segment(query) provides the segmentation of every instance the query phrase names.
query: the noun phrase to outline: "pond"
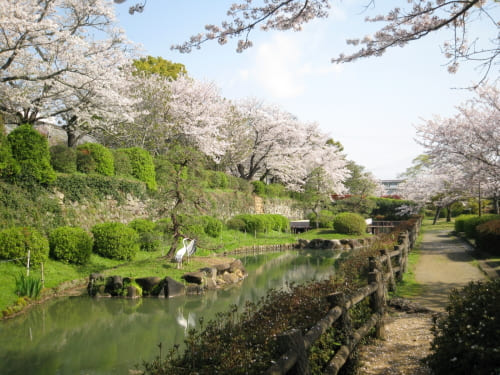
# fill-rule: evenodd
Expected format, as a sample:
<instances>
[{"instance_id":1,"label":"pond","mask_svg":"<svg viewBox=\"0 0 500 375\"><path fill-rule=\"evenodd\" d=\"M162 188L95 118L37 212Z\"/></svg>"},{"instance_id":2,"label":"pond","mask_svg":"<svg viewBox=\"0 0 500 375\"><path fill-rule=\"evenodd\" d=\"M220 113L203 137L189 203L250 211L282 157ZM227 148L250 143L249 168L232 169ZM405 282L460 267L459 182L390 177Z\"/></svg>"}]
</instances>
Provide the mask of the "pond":
<instances>
[{"instance_id":1,"label":"pond","mask_svg":"<svg viewBox=\"0 0 500 375\"><path fill-rule=\"evenodd\" d=\"M294 251L279 253L269 253L241 258L249 274L242 284L229 289L208 292L202 296L188 296L169 299L146 298L133 300L121 299L94 299L87 297L77 297L56 299L35 307L26 314L0 323L0 374L51 374L79 374L83 375L106 374L127 374L144 360L149 361L155 358L159 352L158 345L161 341L164 349L183 342L184 336L188 329L197 325L200 318L210 320L218 312L226 311L232 304L242 307L247 300L256 301L266 294L269 289L286 287L289 282L299 283L327 278L333 273L335 260L341 255L337 251L315 251L310 252Z\"/></svg>"}]
</instances>

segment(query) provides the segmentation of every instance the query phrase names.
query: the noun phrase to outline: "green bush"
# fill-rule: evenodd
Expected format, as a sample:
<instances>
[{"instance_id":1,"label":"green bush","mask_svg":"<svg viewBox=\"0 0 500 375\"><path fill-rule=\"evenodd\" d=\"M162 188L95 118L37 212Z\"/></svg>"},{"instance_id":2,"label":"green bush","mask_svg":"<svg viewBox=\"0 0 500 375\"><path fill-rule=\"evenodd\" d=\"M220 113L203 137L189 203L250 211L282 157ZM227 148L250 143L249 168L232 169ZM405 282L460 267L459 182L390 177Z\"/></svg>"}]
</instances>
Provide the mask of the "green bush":
<instances>
[{"instance_id":1,"label":"green bush","mask_svg":"<svg viewBox=\"0 0 500 375\"><path fill-rule=\"evenodd\" d=\"M148 189L155 191L157 188L156 176L155 167L153 159L148 151L144 149L137 147L133 147L131 148L119 149L119 151L125 152L129 159L131 167L131 175L136 178L146 183Z\"/></svg>"},{"instance_id":2,"label":"green bush","mask_svg":"<svg viewBox=\"0 0 500 375\"><path fill-rule=\"evenodd\" d=\"M115 175L121 177L133 177L132 172L132 166L128 154L119 148L118 150L112 150L112 152L114 159Z\"/></svg>"},{"instance_id":3,"label":"green bush","mask_svg":"<svg viewBox=\"0 0 500 375\"><path fill-rule=\"evenodd\" d=\"M21 169L19 165L13 156L10 144L7 139L4 133L5 129L3 123L0 123L0 178L11 178L19 173Z\"/></svg>"},{"instance_id":4,"label":"green bush","mask_svg":"<svg viewBox=\"0 0 500 375\"><path fill-rule=\"evenodd\" d=\"M257 195L261 196L265 196L266 190L266 186L264 182L258 180L256 181L252 181L251 183L253 187L253 192Z\"/></svg>"},{"instance_id":5,"label":"green bush","mask_svg":"<svg viewBox=\"0 0 500 375\"><path fill-rule=\"evenodd\" d=\"M455 232L459 233L465 231L465 221L469 219L477 217L477 215L469 215L463 214L465 215L459 215L459 216L455 218L454 224L454 228Z\"/></svg>"},{"instance_id":6,"label":"green bush","mask_svg":"<svg viewBox=\"0 0 500 375\"><path fill-rule=\"evenodd\" d=\"M202 226L203 224L204 233L211 237L216 238L220 236L222 232L223 226L222 222L219 220L213 217L209 216L202 216L201 219L203 223Z\"/></svg>"},{"instance_id":7,"label":"green bush","mask_svg":"<svg viewBox=\"0 0 500 375\"><path fill-rule=\"evenodd\" d=\"M139 236L140 248L143 251L155 251L160 250L162 233L158 229L156 223L150 220L146 219L135 219L129 223L129 227L133 228L137 232Z\"/></svg>"},{"instance_id":8,"label":"green bush","mask_svg":"<svg viewBox=\"0 0 500 375\"><path fill-rule=\"evenodd\" d=\"M372 208L371 213L369 213L372 217L376 217L383 218L383 220L405 220L410 217L407 215L400 215L399 211L398 209L402 206L409 206L413 207L417 204L412 201L396 199L388 198L370 198L368 199L376 203L376 207Z\"/></svg>"},{"instance_id":9,"label":"green bush","mask_svg":"<svg viewBox=\"0 0 500 375\"><path fill-rule=\"evenodd\" d=\"M20 167L20 171L19 178L29 181L32 181L43 184L48 184L52 182L56 179L56 174L50 164L50 154L47 139L29 125L25 124L18 127L11 132L7 137L9 143L11 148L13 158L16 160Z\"/></svg>"},{"instance_id":10,"label":"green bush","mask_svg":"<svg viewBox=\"0 0 500 375\"><path fill-rule=\"evenodd\" d=\"M111 151L103 145L95 143L85 143L77 147L77 167L80 172L85 173L89 173L93 172L93 163L95 163L95 172L103 175L110 176L114 176L114 159Z\"/></svg>"},{"instance_id":11,"label":"green bush","mask_svg":"<svg viewBox=\"0 0 500 375\"><path fill-rule=\"evenodd\" d=\"M499 219L500 219L500 215L488 214L489 215L485 215L473 217L466 220L465 219L464 225L464 229L465 235L469 238L477 239L476 238L477 234L476 229L477 226L488 221Z\"/></svg>"},{"instance_id":12,"label":"green bush","mask_svg":"<svg viewBox=\"0 0 500 375\"><path fill-rule=\"evenodd\" d=\"M435 321L433 329L434 338L431 344L431 353L427 358L427 362L435 374L450 374L463 375L476 374L481 375L498 374L500 363L500 354L498 342L498 335L500 331L500 279L486 282L472 282L461 290L453 290L449 298L449 303L446 308L447 314Z\"/></svg>"},{"instance_id":13,"label":"green bush","mask_svg":"<svg viewBox=\"0 0 500 375\"><path fill-rule=\"evenodd\" d=\"M500 255L500 219L492 220L481 224L476 227L476 245L479 249L496 255Z\"/></svg>"},{"instance_id":14,"label":"green bush","mask_svg":"<svg viewBox=\"0 0 500 375\"><path fill-rule=\"evenodd\" d=\"M94 237L94 244L93 249L95 253L107 258L122 260L132 260L139 249L139 236L135 230L122 223L116 222L106 222L108 223L96 224L92 229L92 233Z\"/></svg>"},{"instance_id":15,"label":"green bush","mask_svg":"<svg viewBox=\"0 0 500 375\"><path fill-rule=\"evenodd\" d=\"M336 233L347 234L358 234L360 235L366 233L366 224L365 220L362 216L358 214L345 212L340 214L336 215L333 221L333 228Z\"/></svg>"},{"instance_id":16,"label":"green bush","mask_svg":"<svg viewBox=\"0 0 500 375\"><path fill-rule=\"evenodd\" d=\"M233 217L226 222L226 225L229 229L241 231L245 231L246 227L246 223L242 218L238 217Z\"/></svg>"},{"instance_id":17,"label":"green bush","mask_svg":"<svg viewBox=\"0 0 500 375\"><path fill-rule=\"evenodd\" d=\"M53 259L60 260L67 263L81 264L85 264L89 261L93 246L93 239L84 229L76 227L66 227L58 227L49 234L50 255Z\"/></svg>"},{"instance_id":18,"label":"green bush","mask_svg":"<svg viewBox=\"0 0 500 375\"><path fill-rule=\"evenodd\" d=\"M49 150L51 159L50 159L53 169L58 172L71 174L77 172L76 163L76 150L61 144L52 146Z\"/></svg>"},{"instance_id":19,"label":"green bush","mask_svg":"<svg viewBox=\"0 0 500 375\"><path fill-rule=\"evenodd\" d=\"M310 222L311 227L315 227L317 226L320 228L330 228L330 230L333 226L333 222L335 215L333 212L326 210L321 210L319 213L318 217L316 217L316 214L312 213L308 214L307 218L311 221Z\"/></svg>"},{"instance_id":20,"label":"green bush","mask_svg":"<svg viewBox=\"0 0 500 375\"><path fill-rule=\"evenodd\" d=\"M12 227L0 231L0 259L12 260L13 259L19 259L22 264L27 264L27 259L28 251L30 251L30 266L36 266L47 260L49 252L49 244L47 238L41 234L38 230L28 227Z\"/></svg>"},{"instance_id":21,"label":"green bush","mask_svg":"<svg viewBox=\"0 0 500 375\"><path fill-rule=\"evenodd\" d=\"M290 223L289 225L289 221L285 216L277 214L268 214L269 217L272 223L272 230L281 232L285 232L289 229Z\"/></svg>"}]
</instances>

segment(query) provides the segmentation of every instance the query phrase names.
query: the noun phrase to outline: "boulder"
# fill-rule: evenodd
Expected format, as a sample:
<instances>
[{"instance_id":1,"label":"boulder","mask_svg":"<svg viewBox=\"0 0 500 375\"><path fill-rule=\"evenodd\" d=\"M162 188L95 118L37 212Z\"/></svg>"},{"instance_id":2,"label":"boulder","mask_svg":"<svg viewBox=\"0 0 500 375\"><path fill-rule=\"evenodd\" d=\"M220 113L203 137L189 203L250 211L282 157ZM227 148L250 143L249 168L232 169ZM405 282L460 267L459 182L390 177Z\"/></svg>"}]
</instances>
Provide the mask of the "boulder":
<instances>
[{"instance_id":1,"label":"boulder","mask_svg":"<svg viewBox=\"0 0 500 375\"><path fill-rule=\"evenodd\" d=\"M334 239L332 240L331 241L333 245L333 249L342 249L342 245L340 241L341 240Z\"/></svg>"},{"instance_id":2,"label":"boulder","mask_svg":"<svg viewBox=\"0 0 500 375\"><path fill-rule=\"evenodd\" d=\"M136 287L132 285L131 285L127 287L127 297L132 299L139 298L140 296L140 294Z\"/></svg>"},{"instance_id":3,"label":"boulder","mask_svg":"<svg viewBox=\"0 0 500 375\"><path fill-rule=\"evenodd\" d=\"M235 273L231 273L225 272L222 277L225 282L229 284L233 284L239 282L237 281L241 281L240 280L237 275L233 274Z\"/></svg>"},{"instance_id":4,"label":"boulder","mask_svg":"<svg viewBox=\"0 0 500 375\"><path fill-rule=\"evenodd\" d=\"M121 295L121 294L123 287L123 280L121 276L115 276L117 275L108 277L106 281L105 292L111 294L112 296L116 296Z\"/></svg>"},{"instance_id":5,"label":"boulder","mask_svg":"<svg viewBox=\"0 0 500 375\"><path fill-rule=\"evenodd\" d=\"M136 278L135 281L142 289L144 294L147 295L152 294L153 289L154 289L161 283L162 279L159 277L144 277L140 278Z\"/></svg>"},{"instance_id":6,"label":"boulder","mask_svg":"<svg viewBox=\"0 0 500 375\"><path fill-rule=\"evenodd\" d=\"M222 263L224 264L219 264L214 266L217 270L217 274L221 275L225 272L229 271L230 267L230 264L228 263Z\"/></svg>"},{"instance_id":7,"label":"boulder","mask_svg":"<svg viewBox=\"0 0 500 375\"><path fill-rule=\"evenodd\" d=\"M184 274L181 278L185 280L186 282L201 285L203 282L204 277L204 273L200 271L196 272L192 272Z\"/></svg>"},{"instance_id":8,"label":"boulder","mask_svg":"<svg viewBox=\"0 0 500 375\"><path fill-rule=\"evenodd\" d=\"M208 278L207 278L205 282L205 288L209 290L213 290L217 288L217 283L216 279Z\"/></svg>"},{"instance_id":9,"label":"boulder","mask_svg":"<svg viewBox=\"0 0 500 375\"><path fill-rule=\"evenodd\" d=\"M186 294L191 295L196 295L203 294L203 288L199 285L195 284L191 284L186 287Z\"/></svg>"},{"instance_id":10,"label":"boulder","mask_svg":"<svg viewBox=\"0 0 500 375\"><path fill-rule=\"evenodd\" d=\"M184 285L169 277L164 278L164 288L162 288L163 292L163 296L166 297L170 298L186 294L186 291ZM159 297L162 294L160 293Z\"/></svg>"},{"instance_id":11,"label":"boulder","mask_svg":"<svg viewBox=\"0 0 500 375\"><path fill-rule=\"evenodd\" d=\"M299 239L298 242L298 248L300 249L304 249L309 248L309 242L311 241L304 239Z\"/></svg>"},{"instance_id":12,"label":"boulder","mask_svg":"<svg viewBox=\"0 0 500 375\"><path fill-rule=\"evenodd\" d=\"M237 270L245 271L244 265L243 264L240 259L237 259L231 263L230 266L229 271L230 273L234 273Z\"/></svg>"}]
</instances>

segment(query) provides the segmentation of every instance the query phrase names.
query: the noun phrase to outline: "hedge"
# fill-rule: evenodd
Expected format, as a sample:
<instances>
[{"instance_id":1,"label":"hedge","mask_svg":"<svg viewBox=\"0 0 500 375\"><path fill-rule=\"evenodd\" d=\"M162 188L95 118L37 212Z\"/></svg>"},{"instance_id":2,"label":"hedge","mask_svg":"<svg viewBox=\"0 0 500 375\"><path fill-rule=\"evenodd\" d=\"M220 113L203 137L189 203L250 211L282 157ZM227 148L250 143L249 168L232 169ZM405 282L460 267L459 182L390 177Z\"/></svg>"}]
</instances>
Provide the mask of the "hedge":
<instances>
[{"instance_id":1,"label":"hedge","mask_svg":"<svg viewBox=\"0 0 500 375\"><path fill-rule=\"evenodd\" d=\"M50 154L47 139L29 125L25 124L14 129L7 137L11 150L13 158L16 160L20 167L20 172L19 176L23 179L30 180L43 184L48 184L52 182L56 179L56 174L50 163Z\"/></svg>"},{"instance_id":2,"label":"hedge","mask_svg":"<svg viewBox=\"0 0 500 375\"><path fill-rule=\"evenodd\" d=\"M137 147L130 148L126 148L117 150L123 152L128 156L130 162L131 170L131 175L136 178L146 183L148 189L155 191L157 188L156 176L155 167L153 159L147 150Z\"/></svg>"},{"instance_id":3,"label":"hedge","mask_svg":"<svg viewBox=\"0 0 500 375\"><path fill-rule=\"evenodd\" d=\"M135 219L129 223L129 226L137 232L139 236L140 248L143 251L155 251L160 250L162 233L157 229L157 224L150 220L146 219Z\"/></svg>"},{"instance_id":4,"label":"hedge","mask_svg":"<svg viewBox=\"0 0 500 375\"><path fill-rule=\"evenodd\" d=\"M49 235L50 255L53 259L60 260L67 263L81 264L85 264L89 261L93 246L93 239L83 228L65 226L54 229Z\"/></svg>"},{"instance_id":5,"label":"hedge","mask_svg":"<svg viewBox=\"0 0 500 375\"><path fill-rule=\"evenodd\" d=\"M116 222L106 222L108 223L96 224L91 230L94 237L94 244L93 249L95 253L107 258L122 260L132 260L137 252L139 251L139 236L135 230L122 223Z\"/></svg>"},{"instance_id":6,"label":"hedge","mask_svg":"<svg viewBox=\"0 0 500 375\"><path fill-rule=\"evenodd\" d=\"M454 226L455 232L461 233L459 232L464 232L465 230L464 225L465 227L465 221L472 218L479 217L476 215L469 214L465 214L463 215L459 215L459 216L455 218Z\"/></svg>"},{"instance_id":7,"label":"hedge","mask_svg":"<svg viewBox=\"0 0 500 375\"><path fill-rule=\"evenodd\" d=\"M38 230L30 227L12 227L0 231L0 259L10 260L22 258L18 260L23 264L27 264L27 259L28 251L30 251L30 265L35 266L47 260L49 252L49 243L46 237L41 234Z\"/></svg>"},{"instance_id":8,"label":"hedge","mask_svg":"<svg viewBox=\"0 0 500 375\"><path fill-rule=\"evenodd\" d=\"M464 229L465 235L469 238L471 238L476 239L477 233L476 231L476 227L481 224L492 220L500 219L500 215L488 214L486 215L478 216L467 219L464 223Z\"/></svg>"},{"instance_id":9,"label":"hedge","mask_svg":"<svg viewBox=\"0 0 500 375\"><path fill-rule=\"evenodd\" d=\"M500 219L492 220L481 224L476 227L476 245L479 249L490 253L496 255L500 255Z\"/></svg>"},{"instance_id":10,"label":"hedge","mask_svg":"<svg viewBox=\"0 0 500 375\"><path fill-rule=\"evenodd\" d=\"M50 154L50 158L51 164L55 171L63 173L74 173L77 171L76 162L77 157L76 150L65 145L55 145L49 148Z\"/></svg>"},{"instance_id":11,"label":"hedge","mask_svg":"<svg viewBox=\"0 0 500 375\"><path fill-rule=\"evenodd\" d=\"M350 213L347 212L336 215L333 221L333 228L336 233L347 234L361 234L366 233L366 223L364 218L360 215L355 213Z\"/></svg>"},{"instance_id":12,"label":"hedge","mask_svg":"<svg viewBox=\"0 0 500 375\"><path fill-rule=\"evenodd\" d=\"M111 151L103 145L95 143L85 143L77 147L78 152L77 157L77 167L80 172L85 173L91 173L95 171L96 173L108 176L114 176L114 159ZM93 170L95 165L95 170Z\"/></svg>"}]
</instances>

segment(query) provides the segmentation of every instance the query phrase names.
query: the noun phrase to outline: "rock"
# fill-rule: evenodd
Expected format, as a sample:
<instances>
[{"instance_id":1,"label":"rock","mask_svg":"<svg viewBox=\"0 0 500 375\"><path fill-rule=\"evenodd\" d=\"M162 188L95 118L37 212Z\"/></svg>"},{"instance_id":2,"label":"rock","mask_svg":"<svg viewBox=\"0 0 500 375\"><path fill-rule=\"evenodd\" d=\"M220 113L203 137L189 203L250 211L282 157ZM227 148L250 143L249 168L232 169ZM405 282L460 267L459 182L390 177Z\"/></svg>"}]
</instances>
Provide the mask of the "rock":
<instances>
[{"instance_id":1,"label":"rock","mask_svg":"<svg viewBox=\"0 0 500 375\"><path fill-rule=\"evenodd\" d=\"M203 288L199 285L193 284L189 284L186 288L186 294L191 295L196 295L203 294Z\"/></svg>"},{"instance_id":2,"label":"rock","mask_svg":"<svg viewBox=\"0 0 500 375\"><path fill-rule=\"evenodd\" d=\"M140 296L139 292L135 286L131 285L127 287L127 297L135 299L135 298L139 298Z\"/></svg>"},{"instance_id":3,"label":"rock","mask_svg":"<svg viewBox=\"0 0 500 375\"><path fill-rule=\"evenodd\" d=\"M162 279L159 277L144 277L140 278L136 278L135 281L142 289L143 290L143 294L148 295L152 294L153 290L161 283Z\"/></svg>"},{"instance_id":4,"label":"rock","mask_svg":"<svg viewBox=\"0 0 500 375\"><path fill-rule=\"evenodd\" d=\"M114 275L116 276L111 276L107 278L106 283L105 292L111 294L112 296L116 296L121 295L121 294L123 287L123 280L121 276L118 276Z\"/></svg>"},{"instance_id":5,"label":"rock","mask_svg":"<svg viewBox=\"0 0 500 375\"><path fill-rule=\"evenodd\" d=\"M205 282L205 288L209 290L213 290L217 288L217 283L216 279L208 278L207 278Z\"/></svg>"},{"instance_id":6,"label":"rock","mask_svg":"<svg viewBox=\"0 0 500 375\"><path fill-rule=\"evenodd\" d=\"M320 239L314 239L310 241L309 244L308 248L313 249L322 249L324 240Z\"/></svg>"},{"instance_id":7,"label":"rock","mask_svg":"<svg viewBox=\"0 0 500 375\"><path fill-rule=\"evenodd\" d=\"M311 241L304 239L299 239L298 242L298 248L300 249L304 249L309 247L309 242Z\"/></svg>"},{"instance_id":8,"label":"rock","mask_svg":"<svg viewBox=\"0 0 500 375\"><path fill-rule=\"evenodd\" d=\"M164 288L162 288L164 292L163 293L164 296L170 298L186 294L186 291L184 285L169 277L164 278Z\"/></svg>"},{"instance_id":9,"label":"rock","mask_svg":"<svg viewBox=\"0 0 500 375\"><path fill-rule=\"evenodd\" d=\"M230 266L229 271L230 273L234 273L238 270L243 271L241 272L246 273L245 267L244 266L240 259L237 259L231 263Z\"/></svg>"},{"instance_id":10,"label":"rock","mask_svg":"<svg viewBox=\"0 0 500 375\"><path fill-rule=\"evenodd\" d=\"M229 263L225 263L223 264L219 264L214 266L217 270L217 274L221 275L225 272L229 271L230 267L230 265Z\"/></svg>"},{"instance_id":11,"label":"rock","mask_svg":"<svg viewBox=\"0 0 500 375\"><path fill-rule=\"evenodd\" d=\"M332 240L331 241L333 245L333 249L342 249L342 245L340 241L336 239Z\"/></svg>"},{"instance_id":12,"label":"rock","mask_svg":"<svg viewBox=\"0 0 500 375\"><path fill-rule=\"evenodd\" d=\"M222 277L225 282L229 284L234 284L241 280L238 277L238 276L233 273L231 273L225 272Z\"/></svg>"},{"instance_id":13,"label":"rock","mask_svg":"<svg viewBox=\"0 0 500 375\"><path fill-rule=\"evenodd\" d=\"M204 273L207 277L208 278L210 278L215 279L217 275L217 268L213 267L206 267L199 270Z\"/></svg>"},{"instance_id":14,"label":"rock","mask_svg":"<svg viewBox=\"0 0 500 375\"><path fill-rule=\"evenodd\" d=\"M184 274L181 278L185 280L189 283L194 283L200 285L203 283L204 275L204 273L200 271L196 272L192 272Z\"/></svg>"}]
</instances>

